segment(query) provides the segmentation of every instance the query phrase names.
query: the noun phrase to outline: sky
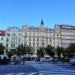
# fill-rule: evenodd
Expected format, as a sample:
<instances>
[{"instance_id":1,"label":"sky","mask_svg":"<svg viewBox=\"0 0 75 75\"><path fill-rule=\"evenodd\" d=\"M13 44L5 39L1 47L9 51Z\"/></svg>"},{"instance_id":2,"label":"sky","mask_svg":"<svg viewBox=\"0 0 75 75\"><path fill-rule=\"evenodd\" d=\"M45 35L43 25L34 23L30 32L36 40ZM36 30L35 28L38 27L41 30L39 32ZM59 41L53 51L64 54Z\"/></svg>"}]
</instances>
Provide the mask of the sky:
<instances>
[{"instance_id":1,"label":"sky","mask_svg":"<svg viewBox=\"0 0 75 75\"><path fill-rule=\"evenodd\" d=\"M14 26L19 27L20 27L21 29L22 25L26 25L26 24L30 26L34 26L36 27L40 25L40 22L42 18L44 22L44 24L45 26L50 28L54 28L54 25L57 24L62 24L75 25L75 0L0 0L0 29L5 29L14 25Z\"/></svg>"}]
</instances>

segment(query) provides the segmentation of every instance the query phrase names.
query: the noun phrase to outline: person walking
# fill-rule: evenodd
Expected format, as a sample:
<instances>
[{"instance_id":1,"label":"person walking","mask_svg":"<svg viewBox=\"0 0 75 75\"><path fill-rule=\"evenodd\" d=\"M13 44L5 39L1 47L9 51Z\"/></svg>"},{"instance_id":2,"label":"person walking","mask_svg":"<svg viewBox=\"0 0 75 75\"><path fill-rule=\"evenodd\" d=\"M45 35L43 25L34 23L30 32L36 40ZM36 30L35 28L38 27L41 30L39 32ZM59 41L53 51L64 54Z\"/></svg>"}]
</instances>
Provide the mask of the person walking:
<instances>
[{"instance_id":1,"label":"person walking","mask_svg":"<svg viewBox=\"0 0 75 75\"><path fill-rule=\"evenodd\" d=\"M43 60L42 56L40 59L40 64L42 64Z\"/></svg>"},{"instance_id":2,"label":"person walking","mask_svg":"<svg viewBox=\"0 0 75 75\"><path fill-rule=\"evenodd\" d=\"M23 56L22 58L23 66L25 63L25 56Z\"/></svg>"},{"instance_id":3,"label":"person walking","mask_svg":"<svg viewBox=\"0 0 75 75\"><path fill-rule=\"evenodd\" d=\"M16 59L18 58L14 57L13 56L13 61L15 66L17 64L17 60Z\"/></svg>"}]
</instances>

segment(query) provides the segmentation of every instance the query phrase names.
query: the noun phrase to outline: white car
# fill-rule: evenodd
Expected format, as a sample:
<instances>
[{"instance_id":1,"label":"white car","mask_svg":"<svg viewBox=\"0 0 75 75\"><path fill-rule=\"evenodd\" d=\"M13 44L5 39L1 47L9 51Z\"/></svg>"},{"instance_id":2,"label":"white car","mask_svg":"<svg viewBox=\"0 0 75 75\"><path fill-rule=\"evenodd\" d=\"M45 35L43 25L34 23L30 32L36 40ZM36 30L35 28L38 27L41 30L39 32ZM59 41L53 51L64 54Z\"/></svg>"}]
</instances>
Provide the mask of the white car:
<instances>
[{"instance_id":1,"label":"white car","mask_svg":"<svg viewBox=\"0 0 75 75\"><path fill-rule=\"evenodd\" d=\"M51 57L47 57L45 58L44 58L43 62L48 62L52 61L52 58Z\"/></svg>"},{"instance_id":2,"label":"white car","mask_svg":"<svg viewBox=\"0 0 75 75\"><path fill-rule=\"evenodd\" d=\"M75 65L75 57L74 57L70 60L70 64Z\"/></svg>"}]
</instances>

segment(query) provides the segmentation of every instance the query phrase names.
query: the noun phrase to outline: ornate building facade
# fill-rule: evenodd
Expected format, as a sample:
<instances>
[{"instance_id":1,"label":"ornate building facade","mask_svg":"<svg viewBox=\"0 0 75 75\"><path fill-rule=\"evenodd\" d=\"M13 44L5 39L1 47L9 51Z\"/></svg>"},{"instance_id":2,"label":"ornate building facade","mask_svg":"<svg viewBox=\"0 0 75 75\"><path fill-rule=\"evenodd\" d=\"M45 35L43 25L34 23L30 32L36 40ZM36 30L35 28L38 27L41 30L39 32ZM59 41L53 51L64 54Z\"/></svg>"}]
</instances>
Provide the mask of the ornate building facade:
<instances>
[{"instance_id":1,"label":"ornate building facade","mask_svg":"<svg viewBox=\"0 0 75 75\"><path fill-rule=\"evenodd\" d=\"M9 27L8 29L4 30L0 30L0 43L2 43L8 50L17 48L18 46L18 45L22 44L26 44L34 48L36 54L36 50L40 47L47 47L45 46L50 45L54 47L59 47L57 46L62 47L64 47L65 48L69 46L71 42L72 43L75 43L75 26L67 25L63 25L55 24L55 26L52 30L52 28L49 28L45 27L43 20L41 20L41 22L39 26L37 27L35 27L27 25L23 25L22 28L18 29L20 28L14 27Z\"/></svg>"},{"instance_id":2,"label":"ornate building facade","mask_svg":"<svg viewBox=\"0 0 75 75\"><path fill-rule=\"evenodd\" d=\"M40 47L47 47L45 46L50 45L54 46L54 29L46 28L44 25L44 23L42 19L40 26L39 24L39 27L35 27L31 26L31 27L27 25L24 25L22 28L23 34L23 38L24 42L23 43L28 45L34 48L36 53L36 49Z\"/></svg>"}]
</instances>

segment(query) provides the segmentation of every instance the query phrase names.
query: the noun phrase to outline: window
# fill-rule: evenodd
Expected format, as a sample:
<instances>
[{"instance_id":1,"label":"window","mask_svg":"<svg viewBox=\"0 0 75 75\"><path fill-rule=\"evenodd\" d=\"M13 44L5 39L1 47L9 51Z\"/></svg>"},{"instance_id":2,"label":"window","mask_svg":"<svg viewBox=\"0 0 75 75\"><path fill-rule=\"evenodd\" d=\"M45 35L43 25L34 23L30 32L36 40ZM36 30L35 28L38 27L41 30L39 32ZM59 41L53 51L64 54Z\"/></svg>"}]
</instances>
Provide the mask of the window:
<instances>
[{"instance_id":1,"label":"window","mask_svg":"<svg viewBox=\"0 0 75 75\"><path fill-rule=\"evenodd\" d=\"M31 33L29 33L29 36L31 36Z\"/></svg>"},{"instance_id":2,"label":"window","mask_svg":"<svg viewBox=\"0 0 75 75\"><path fill-rule=\"evenodd\" d=\"M19 37L19 42L21 42L21 39Z\"/></svg>"},{"instance_id":3,"label":"window","mask_svg":"<svg viewBox=\"0 0 75 75\"><path fill-rule=\"evenodd\" d=\"M58 33L57 36L59 36Z\"/></svg>"},{"instance_id":4,"label":"window","mask_svg":"<svg viewBox=\"0 0 75 75\"><path fill-rule=\"evenodd\" d=\"M17 34L20 36L21 36L21 33Z\"/></svg>"},{"instance_id":5,"label":"window","mask_svg":"<svg viewBox=\"0 0 75 75\"><path fill-rule=\"evenodd\" d=\"M51 38L50 41L51 43Z\"/></svg>"},{"instance_id":6,"label":"window","mask_svg":"<svg viewBox=\"0 0 75 75\"><path fill-rule=\"evenodd\" d=\"M29 41L31 41L31 38L29 38Z\"/></svg>"},{"instance_id":7,"label":"window","mask_svg":"<svg viewBox=\"0 0 75 75\"><path fill-rule=\"evenodd\" d=\"M33 33L33 36L35 36L35 33Z\"/></svg>"},{"instance_id":8,"label":"window","mask_svg":"<svg viewBox=\"0 0 75 75\"><path fill-rule=\"evenodd\" d=\"M8 42L9 41L8 37L6 41Z\"/></svg>"},{"instance_id":9,"label":"window","mask_svg":"<svg viewBox=\"0 0 75 75\"><path fill-rule=\"evenodd\" d=\"M42 43L42 46L44 46L44 43Z\"/></svg>"},{"instance_id":10,"label":"window","mask_svg":"<svg viewBox=\"0 0 75 75\"><path fill-rule=\"evenodd\" d=\"M7 36L10 36L9 32L8 34L7 32Z\"/></svg>"},{"instance_id":11,"label":"window","mask_svg":"<svg viewBox=\"0 0 75 75\"><path fill-rule=\"evenodd\" d=\"M33 43L33 46L35 46L35 43Z\"/></svg>"},{"instance_id":12,"label":"window","mask_svg":"<svg viewBox=\"0 0 75 75\"><path fill-rule=\"evenodd\" d=\"M25 35L27 36L27 32Z\"/></svg>"},{"instance_id":13,"label":"window","mask_svg":"<svg viewBox=\"0 0 75 75\"><path fill-rule=\"evenodd\" d=\"M15 47L15 44L11 44L11 48Z\"/></svg>"},{"instance_id":14,"label":"window","mask_svg":"<svg viewBox=\"0 0 75 75\"><path fill-rule=\"evenodd\" d=\"M29 46L31 46L31 42L30 41Z\"/></svg>"},{"instance_id":15,"label":"window","mask_svg":"<svg viewBox=\"0 0 75 75\"><path fill-rule=\"evenodd\" d=\"M39 41L39 38L37 38L37 41Z\"/></svg>"},{"instance_id":16,"label":"window","mask_svg":"<svg viewBox=\"0 0 75 75\"><path fill-rule=\"evenodd\" d=\"M8 44L6 44L6 47L8 47Z\"/></svg>"},{"instance_id":17,"label":"window","mask_svg":"<svg viewBox=\"0 0 75 75\"><path fill-rule=\"evenodd\" d=\"M42 38L42 41L44 41L44 38Z\"/></svg>"},{"instance_id":18,"label":"window","mask_svg":"<svg viewBox=\"0 0 75 75\"><path fill-rule=\"evenodd\" d=\"M39 43L37 43L37 48L39 45Z\"/></svg>"},{"instance_id":19,"label":"window","mask_svg":"<svg viewBox=\"0 0 75 75\"><path fill-rule=\"evenodd\" d=\"M33 41L35 41L35 38L33 38Z\"/></svg>"},{"instance_id":20,"label":"window","mask_svg":"<svg viewBox=\"0 0 75 75\"><path fill-rule=\"evenodd\" d=\"M3 40L3 37L1 37L1 40Z\"/></svg>"},{"instance_id":21,"label":"window","mask_svg":"<svg viewBox=\"0 0 75 75\"><path fill-rule=\"evenodd\" d=\"M48 41L48 38L46 38L46 41Z\"/></svg>"},{"instance_id":22,"label":"window","mask_svg":"<svg viewBox=\"0 0 75 75\"><path fill-rule=\"evenodd\" d=\"M24 36L27 36L27 33L24 33Z\"/></svg>"}]
</instances>

